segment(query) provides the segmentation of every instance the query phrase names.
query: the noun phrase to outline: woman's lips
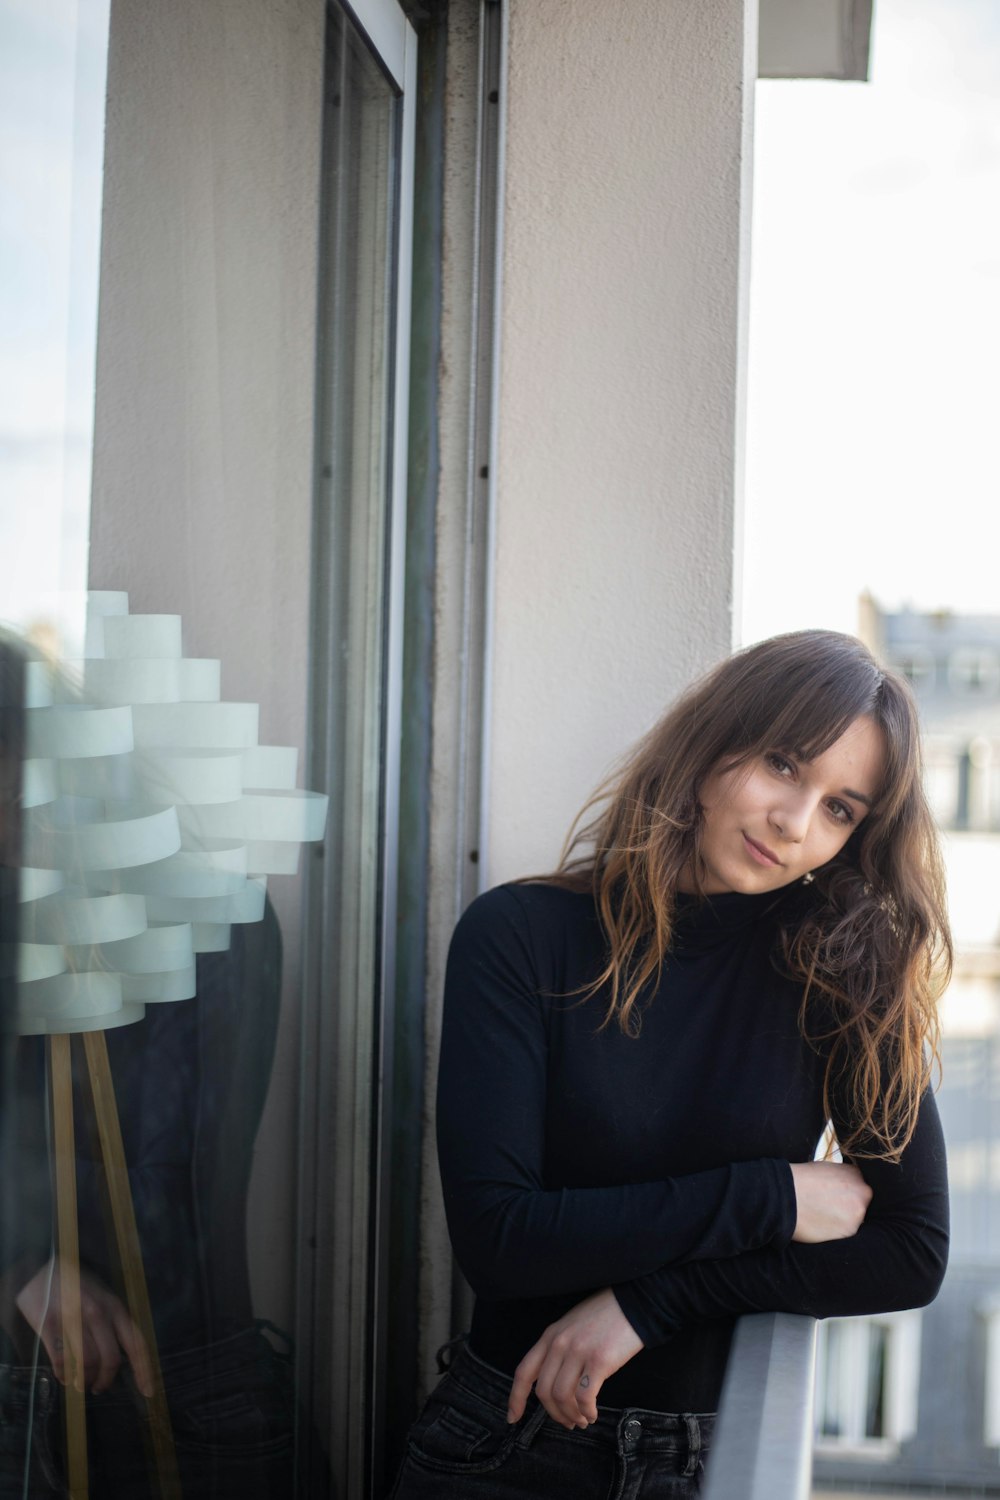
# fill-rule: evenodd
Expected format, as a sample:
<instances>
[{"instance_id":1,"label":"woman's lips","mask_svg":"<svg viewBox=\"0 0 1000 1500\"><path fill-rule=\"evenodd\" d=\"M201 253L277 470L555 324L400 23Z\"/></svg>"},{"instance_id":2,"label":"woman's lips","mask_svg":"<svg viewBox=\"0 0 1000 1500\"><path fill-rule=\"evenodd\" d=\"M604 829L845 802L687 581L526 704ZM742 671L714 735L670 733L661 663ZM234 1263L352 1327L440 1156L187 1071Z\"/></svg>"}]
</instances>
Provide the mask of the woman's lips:
<instances>
[{"instance_id":1,"label":"woman's lips","mask_svg":"<svg viewBox=\"0 0 1000 1500\"><path fill-rule=\"evenodd\" d=\"M764 845L758 843L744 833L743 836L749 853L754 860L765 867L772 868L780 866L781 862L773 852Z\"/></svg>"}]
</instances>

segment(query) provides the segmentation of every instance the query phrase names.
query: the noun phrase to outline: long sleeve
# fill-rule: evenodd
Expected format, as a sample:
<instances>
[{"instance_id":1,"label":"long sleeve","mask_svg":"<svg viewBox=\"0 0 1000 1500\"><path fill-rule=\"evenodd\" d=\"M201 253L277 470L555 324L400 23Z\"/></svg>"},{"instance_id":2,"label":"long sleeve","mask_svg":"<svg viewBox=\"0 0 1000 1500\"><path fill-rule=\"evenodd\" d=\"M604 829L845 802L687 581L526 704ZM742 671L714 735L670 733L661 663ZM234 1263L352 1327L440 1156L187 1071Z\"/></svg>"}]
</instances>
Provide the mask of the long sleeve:
<instances>
[{"instance_id":1,"label":"long sleeve","mask_svg":"<svg viewBox=\"0 0 1000 1500\"><path fill-rule=\"evenodd\" d=\"M929 1092L922 1101L917 1129L899 1164L871 1160L858 1163L874 1194L865 1220L855 1237L813 1245L789 1244L783 1248L765 1248L733 1258L664 1269L613 1287L624 1313L648 1346L662 1344L686 1324L760 1311L784 1311L820 1317L868 1314L925 1305L937 1294L946 1268L948 1245L948 1202L944 1143L935 1101Z\"/></svg>"},{"instance_id":2,"label":"long sleeve","mask_svg":"<svg viewBox=\"0 0 1000 1500\"><path fill-rule=\"evenodd\" d=\"M546 1142L552 1123L550 1022L554 1006L564 1020L574 1002L544 959L539 960L521 901L502 887L474 901L456 930L448 962L437 1112L439 1155L449 1226L457 1259L475 1292L490 1299L527 1298L579 1292L630 1279L683 1260L721 1261L758 1247L788 1241L794 1227L794 1191L788 1162L775 1158L740 1161L682 1175L608 1185L547 1186ZM600 1067L602 1058L588 1021L586 1054ZM590 1151L585 1140L579 1141L580 1177L585 1180Z\"/></svg>"}]
</instances>

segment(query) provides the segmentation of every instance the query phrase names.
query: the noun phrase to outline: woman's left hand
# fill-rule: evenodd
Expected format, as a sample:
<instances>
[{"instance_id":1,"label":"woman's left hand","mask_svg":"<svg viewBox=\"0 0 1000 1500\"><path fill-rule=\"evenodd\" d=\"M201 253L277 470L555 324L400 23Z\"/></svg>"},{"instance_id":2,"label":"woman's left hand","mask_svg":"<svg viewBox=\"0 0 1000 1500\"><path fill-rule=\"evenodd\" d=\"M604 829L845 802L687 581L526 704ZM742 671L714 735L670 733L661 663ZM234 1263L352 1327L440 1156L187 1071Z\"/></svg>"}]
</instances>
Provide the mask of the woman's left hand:
<instances>
[{"instance_id":1,"label":"woman's left hand","mask_svg":"<svg viewBox=\"0 0 1000 1500\"><path fill-rule=\"evenodd\" d=\"M540 1403L555 1420L567 1428L584 1428L597 1419L597 1396L605 1380L636 1354L644 1346L609 1288L584 1300L546 1330L517 1366L509 1404L508 1421L520 1419L533 1384Z\"/></svg>"}]
</instances>

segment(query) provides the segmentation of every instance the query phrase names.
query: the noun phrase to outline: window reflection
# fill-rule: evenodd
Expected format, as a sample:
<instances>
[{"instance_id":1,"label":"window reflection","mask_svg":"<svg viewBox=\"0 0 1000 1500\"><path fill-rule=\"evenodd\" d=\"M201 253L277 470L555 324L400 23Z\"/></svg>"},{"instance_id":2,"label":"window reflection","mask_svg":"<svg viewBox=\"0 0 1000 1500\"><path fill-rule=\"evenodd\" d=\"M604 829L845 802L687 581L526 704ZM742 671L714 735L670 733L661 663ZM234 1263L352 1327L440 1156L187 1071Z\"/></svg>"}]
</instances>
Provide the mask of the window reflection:
<instances>
[{"instance_id":1,"label":"window reflection","mask_svg":"<svg viewBox=\"0 0 1000 1500\"><path fill-rule=\"evenodd\" d=\"M365 1484L371 1410L368 1170L379 1045L384 844L387 596L400 187L400 97L346 11L272 6L266 25L234 43L233 11L182 0L155 15L120 7L88 73L93 39L54 3L7 7L32 49L58 53L61 83L43 85L25 64L1 105L28 122L34 104L60 117L73 168L47 177L73 228L58 244L71 289L45 275L62 383L56 430L46 432L45 502L33 503L22 446L0 445L0 464L22 464L19 503L0 512L10 557L0 616L17 631L1 641L0 1016L0 1495L317 1497ZM94 430L98 247L103 275ZM104 65L110 81L103 225Z\"/></svg>"},{"instance_id":2,"label":"window reflection","mask_svg":"<svg viewBox=\"0 0 1000 1500\"><path fill-rule=\"evenodd\" d=\"M282 986L282 938L266 885L269 872L294 869L301 840L322 837L327 799L294 789L295 751L256 745L257 706L220 701L218 664L184 659L178 617L129 615L123 594L92 598L80 697L65 675L10 637L2 643L0 719L3 801L3 1090L0 1100L4 1195L0 1265L1 1494L146 1495L326 1496L327 1464L313 1453L309 1490L295 1490L296 1442L320 1446L297 1407L289 1335L254 1316L246 1226L251 1165L273 1063Z\"/></svg>"}]
</instances>

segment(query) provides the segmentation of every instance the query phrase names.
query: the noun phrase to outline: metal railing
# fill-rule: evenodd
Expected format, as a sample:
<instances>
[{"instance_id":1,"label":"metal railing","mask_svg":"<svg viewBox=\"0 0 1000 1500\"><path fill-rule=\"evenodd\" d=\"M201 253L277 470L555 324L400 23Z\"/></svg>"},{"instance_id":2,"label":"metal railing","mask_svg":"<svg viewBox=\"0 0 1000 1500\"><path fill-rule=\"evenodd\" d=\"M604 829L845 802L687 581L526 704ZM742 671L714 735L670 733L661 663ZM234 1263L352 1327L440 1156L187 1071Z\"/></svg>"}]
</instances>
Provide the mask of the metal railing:
<instances>
[{"instance_id":1,"label":"metal railing","mask_svg":"<svg viewBox=\"0 0 1000 1500\"><path fill-rule=\"evenodd\" d=\"M816 1325L812 1318L782 1313L747 1315L738 1321L730 1354L713 1445L707 1465L704 1500L807 1500L811 1472L813 1395Z\"/></svg>"}]
</instances>

